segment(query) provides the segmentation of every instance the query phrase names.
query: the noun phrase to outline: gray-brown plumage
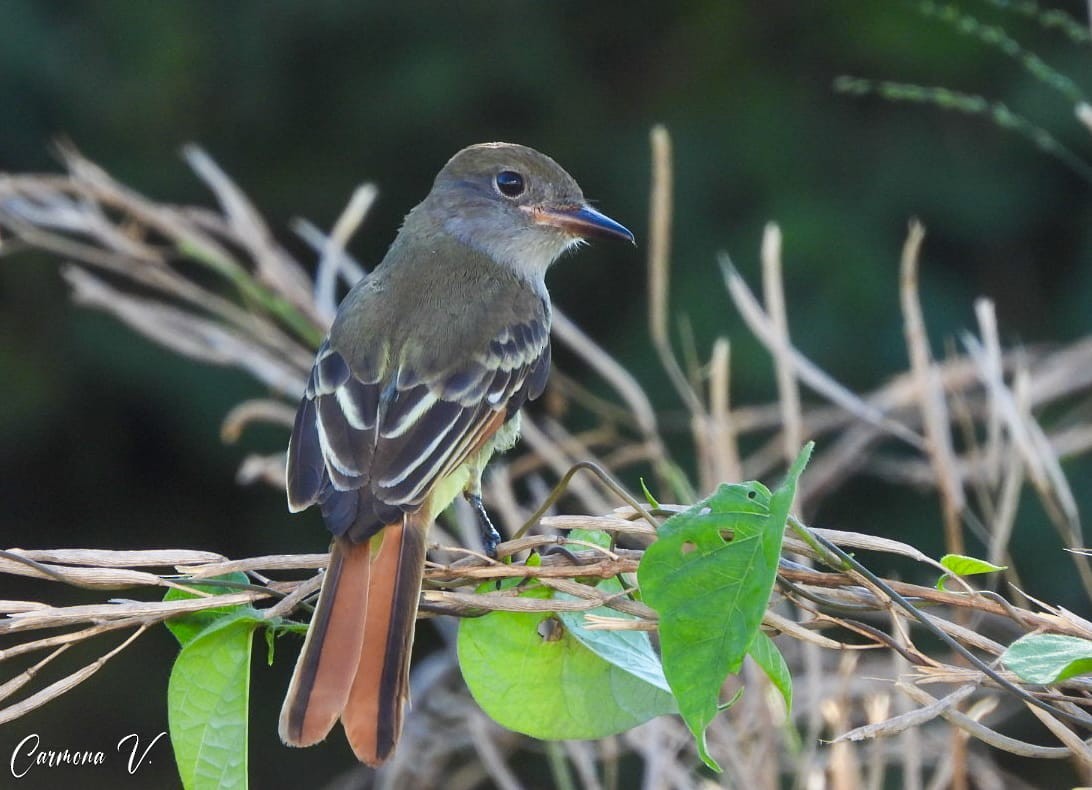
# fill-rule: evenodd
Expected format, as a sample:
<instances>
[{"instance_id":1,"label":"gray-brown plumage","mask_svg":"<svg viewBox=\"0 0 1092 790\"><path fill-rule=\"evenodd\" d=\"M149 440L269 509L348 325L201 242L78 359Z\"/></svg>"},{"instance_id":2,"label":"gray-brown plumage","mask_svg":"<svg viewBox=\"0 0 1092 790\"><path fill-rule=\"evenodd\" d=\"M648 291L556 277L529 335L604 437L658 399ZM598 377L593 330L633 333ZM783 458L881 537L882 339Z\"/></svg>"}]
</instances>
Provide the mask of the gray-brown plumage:
<instances>
[{"instance_id":1,"label":"gray-brown plumage","mask_svg":"<svg viewBox=\"0 0 1092 790\"><path fill-rule=\"evenodd\" d=\"M339 717L358 759L374 766L390 756L399 736L408 689L408 669L429 524L460 492L477 499L482 469L495 449L506 449L516 440L520 407L543 392L550 366L550 304L543 277L551 262L588 235L633 240L628 230L588 207L576 182L550 158L524 146L495 143L464 148L443 167L426 199L410 212L382 263L352 289L341 304L327 340L321 346L298 412L288 452L287 486L290 510L297 511L317 503L335 540L319 601L281 713L280 734L286 744L305 747L323 739Z\"/></svg>"}]
</instances>

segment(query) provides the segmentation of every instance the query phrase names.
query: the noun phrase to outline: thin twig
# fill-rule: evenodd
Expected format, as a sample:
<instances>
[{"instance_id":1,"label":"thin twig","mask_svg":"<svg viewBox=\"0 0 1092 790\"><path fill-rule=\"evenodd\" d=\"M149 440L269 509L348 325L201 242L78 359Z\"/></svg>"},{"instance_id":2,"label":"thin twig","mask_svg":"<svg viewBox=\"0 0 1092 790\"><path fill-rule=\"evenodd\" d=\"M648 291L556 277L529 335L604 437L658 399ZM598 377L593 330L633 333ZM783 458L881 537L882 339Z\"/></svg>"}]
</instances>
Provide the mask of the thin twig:
<instances>
[{"instance_id":1,"label":"thin twig","mask_svg":"<svg viewBox=\"0 0 1092 790\"><path fill-rule=\"evenodd\" d=\"M903 250L901 266L900 291L906 340L910 353L913 374L919 391L919 399L926 439L926 449L934 469L941 498L944 523L945 546L949 553L965 554L964 542L960 524L960 517L964 508L963 487L954 462L949 427L950 420L945 399L931 357L918 293L917 278L919 255L925 228L915 220L911 225Z\"/></svg>"}]
</instances>

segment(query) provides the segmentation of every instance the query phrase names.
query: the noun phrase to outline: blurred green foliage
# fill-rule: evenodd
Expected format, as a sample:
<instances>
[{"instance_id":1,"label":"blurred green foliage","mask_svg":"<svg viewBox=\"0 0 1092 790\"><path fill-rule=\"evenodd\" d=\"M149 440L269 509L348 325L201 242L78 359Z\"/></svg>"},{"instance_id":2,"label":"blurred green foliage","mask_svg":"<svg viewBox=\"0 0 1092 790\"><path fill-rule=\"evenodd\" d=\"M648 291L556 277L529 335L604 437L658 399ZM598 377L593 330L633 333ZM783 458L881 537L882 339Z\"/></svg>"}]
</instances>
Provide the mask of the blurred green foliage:
<instances>
[{"instance_id":1,"label":"blurred green foliage","mask_svg":"<svg viewBox=\"0 0 1092 790\"><path fill-rule=\"evenodd\" d=\"M554 155L606 211L646 238L649 127L660 121L672 131L677 156L673 308L691 322L703 357L717 334L732 335L734 402L768 400L774 393L769 360L742 328L723 290L715 253L722 250L755 283L761 228L770 219L782 224L791 326L804 353L853 388L871 387L907 366L897 299L897 258L910 216L927 226L921 291L935 351L953 332L973 326L972 299L982 294L995 300L1006 343L1065 342L1088 332L1092 288L1092 193L1087 182L1025 141L977 117L833 92L834 78L846 74L978 93L1028 116L1076 153L1092 159L1092 136L1074 120L1072 105L1002 53L905 3L685 0L678 2L441 3L257 0L160 3L7 0L0 8L0 172L55 169L49 141L64 136L115 175L158 201L207 203L210 198L176 154L186 141L203 145L252 197L285 242L302 253L286 226L297 215L329 227L359 181L375 181L381 197L351 249L366 265L378 262L405 212L427 192L434 172L461 146L494 138L522 142ZM271 430L248 434L240 447L220 444L218 423L234 401L263 393L243 375L182 362L104 318L71 306L52 260L29 255L0 260L0 490L6 546L191 546L238 554L320 549L325 541L315 513L289 518L274 491L234 485L234 468L247 450L274 451L286 438ZM643 252L601 245L559 265L550 277L555 301L632 369L664 410L678 409L646 339ZM818 515L822 524L898 535L940 554L938 509L933 497L882 489L868 479L852 486ZM287 763L326 778L349 762L343 742L287 756L276 743L274 719L290 666L255 670L255 786L267 786ZM1090 49L990 2L967 1L963 8L988 24L997 24L1085 91L1092 91ZM165 634L142 639L145 653L116 660L148 692L108 732L160 728L170 645ZM1062 562L1041 510L1026 506L1013 545L1049 566ZM82 745L79 723L47 708L14 729L47 726L59 743ZM108 709L118 670L110 668L79 693L86 704ZM1073 586L1056 577L1028 580L1036 595L1062 604ZM1066 467L1075 481L1091 471L1086 461ZM1086 513L1092 496L1076 485ZM1059 5L1081 15L1083 3Z\"/></svg>"}]
</instances>

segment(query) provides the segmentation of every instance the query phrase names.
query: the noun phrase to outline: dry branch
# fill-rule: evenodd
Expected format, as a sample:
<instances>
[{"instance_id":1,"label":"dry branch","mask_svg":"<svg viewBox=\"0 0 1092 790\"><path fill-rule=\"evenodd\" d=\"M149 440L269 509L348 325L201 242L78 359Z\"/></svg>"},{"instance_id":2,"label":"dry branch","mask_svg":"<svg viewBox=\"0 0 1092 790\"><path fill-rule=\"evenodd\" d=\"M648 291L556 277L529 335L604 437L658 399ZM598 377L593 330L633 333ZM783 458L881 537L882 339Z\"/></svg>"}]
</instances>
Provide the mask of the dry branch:
<instances>
[{"instance_id":1,"label":"dry branch","mask_svg":"<svg viewBox=\"0 0 1092 790\"><path fill-rule=\"evenodd\" d=\"M562 502L570 511L603 515L560 515L549 486L576 465L594 461L605 470L651 469L660 492L690 500L692 486L666 449L670 432L690 435L702 491L726 479L768 477L802 440L819 439L820 448L801 483L799 506L806 514L856 474L938 491L948 544L957 548L972 527L1015 581L1021 565L1007 550L1026 479L1054 521L1062 547L1081 548L1080 518L1060 461L1092 450L1092 336L1058 347L1002 348L991 305L976 304L980 337L964 336L961 351L934 360L914 283L920 237L913 231L904 254L903 300L910 367L865 394L850 392L792 346L788 328L791 310L781 282L780 229L770 224L763 245L765 307L731 265L724 266L727 295L774 360L780 398L770 404L733 404L730 395L730 345L720 337L706 366L684 345L685 373L670 338L671 142L664 128L655 131L649 261L649 321L653 343L683 410L659 414L632 374L559 313L553 332L615 396L598 396L572 373L555 372L546 413L527 420L521 452L491 470L485 494L511 535L546 501L536 532L501 544L501 563L464 549L436 550L427 570L422 612L474 617L493 610L558 610L562 602L474 592L482 582L515 578L569 592L568 609L616 608L637 620L595 615L592 627L656 629L655 613L629 596L599 592L591 580L618 577L629 583L654 530L601 483L577 476ZM344 251L375 197L374 187L360 187L329 236L301 219L294 227L318 254L316 283L278 243L255 207L205 153L189 147L185 158L213 192L221 211L160 205L126 188L72 149L63 150L64 175L0 175L0 255L39 248L67 261L63 274L78 303L108 312L177 354L246 371L270 390L270 397L241 404L224 417L222 436L231 442L259 421L286 428L339 292L364 272ZM948 590L896 580L872 580L836 564L805 542L790 537L785 549L812 564L785 563L764 626L777 635L795 670L799 702L791 715L810 740L779 769L798 780L826 769L848 785L878 784L887 762L900 762L904 777L941 781L964 762L1004 777L988 751L903 748L904 743L946 744L951 732L1014 753L1088 763L1090 747L1066 717L1086 716L1092 694L1080 678L1049 689L1019 686L1018 693L1054 708L1035 708L1058 745L1030 745L993 729L1021 698L922 636L927 625L991 666L1006 643L1029 632L1092 636L1092 623L1049 604L949 584ZM179 550L136 552L12 549L0 555L0 575L28 576L96 591L122 588L150 598L61 607L44 600L0 601L0 668L29 655L37 662L0 684L0 721L9 720L65 693L156 623L208 607L244 604L258 608L272 625L294 614L318 589L324 554L264 556L233 560L207 552ZM431 689L407 723L406 736L428 760L389 766L389 782L426 773L472 784L487 774L500 786L517 786L506 761L522 741L485 720L455 682L450 651L417 668L414 687ZM588 782L596 759L607 768L629 750L643 759L645 786L694 788L692 744L678 721L662 719L594 745L556 752ZM782 741L778 715L760 695L725 716L752 716L742 728L715 723L709 746L738 782L758 787L776 777L767 753ZM850 551L896 555L917 563L923 580L937 577L937 563L908 544L851 532L815 531ZM161 588L191 586L233 571L249 575L248 588L164 603ZM238 479L283 486L283 453L245 458ZM573 528L609 531L622 546L607 552L564 537ZM96 659L47 684L42 677L76 649L98 650ZM428 738L429 719L472 723L445 748ZM567 427L570 410L588 416L595 427L576 433ZM849 741L899 734L865 752ZM1092 586L1087 556L1073 553L1087 590ZM458 748L476 749L480 764L454 761ZM831 750L818 747L818 735L845 737ZM921 621L895 603L894 594L913 602ZM923 690L938 683L951 687L938 697ZM666 517L682 506L662 506L655 515ZM99 647L120 630L127 640Z\"/></svg>"}]
</instances>

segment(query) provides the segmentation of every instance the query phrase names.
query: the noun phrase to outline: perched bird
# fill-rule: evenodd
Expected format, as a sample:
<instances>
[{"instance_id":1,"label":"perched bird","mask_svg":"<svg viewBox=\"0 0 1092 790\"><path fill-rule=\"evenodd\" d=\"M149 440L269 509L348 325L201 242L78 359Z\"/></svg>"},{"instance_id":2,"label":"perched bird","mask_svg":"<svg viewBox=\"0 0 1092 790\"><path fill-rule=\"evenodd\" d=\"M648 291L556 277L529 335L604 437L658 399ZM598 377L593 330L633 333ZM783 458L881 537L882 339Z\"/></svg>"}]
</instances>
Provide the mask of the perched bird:
<instances>
[{"instance_id":1,"label":"perched bird","mask_svg":"<svg viewBox=\"0 0 1092 790\"><path fill-rule=\"evenodd\" d=\"M314 615L281 712L280 736L290 746L308 746L324 739L339 717L358 760L375 766L390 756L399 738L408 691L409 663L430 523L461 492L474 507L490 554L499 540L481 503L481 474L493 451L511 448L518 435L520 406L542 394L550 367L550 300L543 280L547 269L560 255L589 236L635 240L627 229L589 206L575 180L552 159L532 149L514 144L488 143L460 150L440 171L428 196L409 213L382 263L348 292L318 353L295 422L288 450L287 483L289 509L295 513L317 503L334 541Z\"/></svg>"}]
</instances>

